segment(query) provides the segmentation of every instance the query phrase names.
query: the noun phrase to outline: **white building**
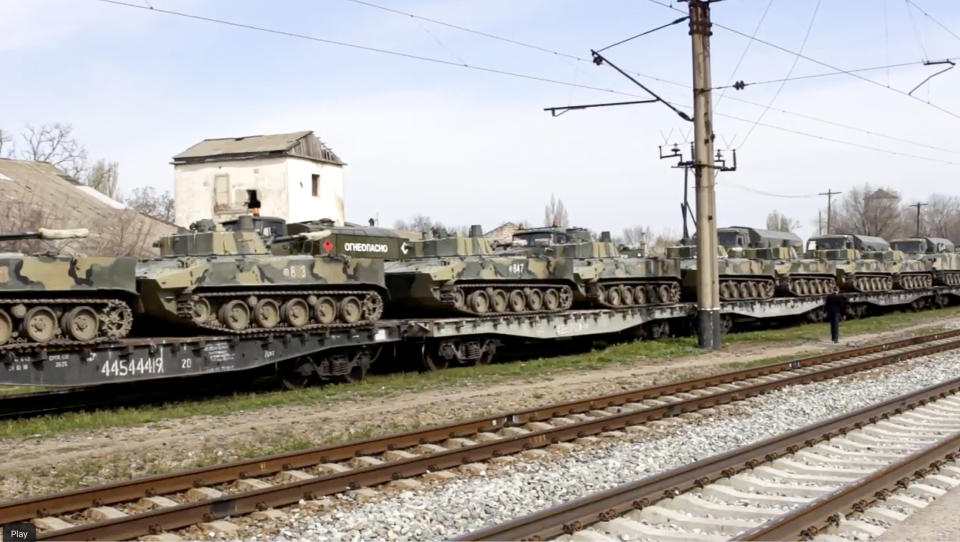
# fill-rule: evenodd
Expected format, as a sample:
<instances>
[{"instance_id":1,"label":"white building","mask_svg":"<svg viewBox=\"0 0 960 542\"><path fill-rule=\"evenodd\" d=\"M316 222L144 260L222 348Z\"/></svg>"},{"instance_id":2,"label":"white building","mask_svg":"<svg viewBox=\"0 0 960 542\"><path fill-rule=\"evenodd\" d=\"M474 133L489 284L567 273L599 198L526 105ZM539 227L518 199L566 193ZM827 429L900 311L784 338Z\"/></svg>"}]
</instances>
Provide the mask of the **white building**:
<instances>
[{"instance_id":1,"label":"white building","mask_svg":"<svg viewBox=\"0 0 960 542\"><path fill-rule=\"evenodd\" d=\"M175 223L183 227L201 219L226 220L247 212L247 203L253 198L261 202L260 214L283 218L291 222L329 218L341 226L344 221L343 161L310 131L286 134L264 135L203 140L173 157L175 184Z\"/></svg>"}]
</instances>

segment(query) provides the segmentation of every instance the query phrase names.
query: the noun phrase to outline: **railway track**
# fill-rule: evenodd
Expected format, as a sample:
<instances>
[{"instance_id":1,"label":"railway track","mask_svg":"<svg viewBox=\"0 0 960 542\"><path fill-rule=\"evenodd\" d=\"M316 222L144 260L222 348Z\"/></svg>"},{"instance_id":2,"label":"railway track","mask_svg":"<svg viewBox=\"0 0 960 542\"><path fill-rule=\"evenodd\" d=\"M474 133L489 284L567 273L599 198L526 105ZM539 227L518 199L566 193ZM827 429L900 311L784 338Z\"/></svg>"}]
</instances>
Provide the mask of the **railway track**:
<instances>
[{"instance_id":1,"label":"railway track","mask_svg":"<svg viewBox=\"0 0 960 542\"><path fill-rule=\"evenodd\" d=\"M514 520L466 534L458 540L577 540L597 542L621 540L788 540L812 538L833 531L861 540L884 531L879 525L905 519L906 513L926 506L927 502L960 484L960 468L954 464L960 453L960 378L934 386L751 445Z\"/></svg>"},{"instance_id":2,"label":"railway track","mask_svg":"<svg viewBox=\"0 0 960 542\"><path fill-rule=\"evenodd\" d=\"M125 539L182 528L190 525L291 504L363 487L372 486L602 433L748 398L774 389L826 379L960 347L960 330L751 368L700 379L532 409L379 438L276 455L0 504L0 524L31 520L41 527L40 539Z\"/></svg>"}]
</instances>

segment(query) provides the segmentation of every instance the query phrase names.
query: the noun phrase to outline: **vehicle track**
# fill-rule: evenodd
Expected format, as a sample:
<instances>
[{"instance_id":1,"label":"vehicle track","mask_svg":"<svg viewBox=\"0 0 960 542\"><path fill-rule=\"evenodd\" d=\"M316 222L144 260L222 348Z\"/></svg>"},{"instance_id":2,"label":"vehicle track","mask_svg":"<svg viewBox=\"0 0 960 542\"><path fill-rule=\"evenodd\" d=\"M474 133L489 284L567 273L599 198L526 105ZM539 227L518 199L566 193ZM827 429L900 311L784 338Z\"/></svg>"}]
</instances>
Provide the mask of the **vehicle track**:
<instances>
[{"instance_id":1,"label":"vehicle track","mask_svg":"<svg viewBox=\"0 0 960 542\"><path fill-rule=\"evenodd\" d=\"M960 468L953 463L960 455L960 379L954 379L897 398L694 463L514 520L463 535L459 540L571 540L601 542L621 540L780 540L807 539L823 533L824 528L862 540L885 530L876 524L895 522L960 483ZM856 520L845 517L853 511L860 515Z\"/></svg>"},{"instance_id":2,"label":"vehicle track","mask_svg":"<svg viewBox=\"0 0 960 542\"><path fill-rule=\"evenodd\" d=\"M789 385L816 381L960 347L959 330L806 358L689 381L517 412L380 438L260 458L0 504L0 523L31 520L41 526L41 539L129 538L278 506L445 469L562 442L735 401Z\"/></svg>"}]
</instances>

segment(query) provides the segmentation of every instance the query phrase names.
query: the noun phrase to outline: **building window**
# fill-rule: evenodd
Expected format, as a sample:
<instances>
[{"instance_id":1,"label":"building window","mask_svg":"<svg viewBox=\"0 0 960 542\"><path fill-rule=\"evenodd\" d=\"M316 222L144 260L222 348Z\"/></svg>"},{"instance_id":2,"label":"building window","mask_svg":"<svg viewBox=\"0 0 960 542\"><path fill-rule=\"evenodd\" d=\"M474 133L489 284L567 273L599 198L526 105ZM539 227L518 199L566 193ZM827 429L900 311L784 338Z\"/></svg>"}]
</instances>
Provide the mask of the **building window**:
<instances>
[{"instance_id":1,"label":"building window","mask_svg":"<svg viewBox=\"0 0 960 542\"><path fill-rule=\"evenodd\" d=\"M320 197L320 176L317 174L312 174L311 178L312 180L312 196L316 197Z\"/></svg>"},{"instance_id":2,"label":"building window","mask_svg":"<svg viewBox=\"0 0 960 542\"><path fill-rule=\"evenodd\" d=\"M229 175L225 174L215 175L214 182L214 187L215 191L214 196L214 205L215 211L224 211L230 208L230 190Z\"/></svg>"}]
</instances>

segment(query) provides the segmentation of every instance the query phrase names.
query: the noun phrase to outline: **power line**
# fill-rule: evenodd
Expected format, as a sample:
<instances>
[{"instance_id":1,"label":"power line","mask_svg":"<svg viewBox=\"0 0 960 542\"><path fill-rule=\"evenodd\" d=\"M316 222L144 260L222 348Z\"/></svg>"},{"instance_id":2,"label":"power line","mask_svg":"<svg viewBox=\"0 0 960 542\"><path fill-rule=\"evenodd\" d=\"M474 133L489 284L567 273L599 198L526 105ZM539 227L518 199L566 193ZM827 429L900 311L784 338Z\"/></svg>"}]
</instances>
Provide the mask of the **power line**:
<instances>
[{"instance_id":1,"label":"power line","mask_svg":"<svg viewBox=\"0 0 960 542\"><path fill-rule=\"evenodd\" d=\"M930 14L921 7L913 0L906 0L907 3L913 6L925 16L941 28L959 40L960 40L960 36L942 23L937 19Z\"/></svg>"},{"instance_id":2,"label":"power line","mask_svg":"<svg viewBox=\"0 0 960 542\"><path fill-rule=\"evenodd\" d=\"M603 92L637 98L646 98L646 96L615 90L498 69L459 63L447 60L333 40L298 33L263 27L166 9L151 8L119 0L96 0L105 3L207 22L323 43L449 66L471 69L484 72ZM759 123L760 126L805 136L899 156L956 165L954 162L889 150L799 131L766 123ZM820 122L830 124L935 150L953 153L959 152L873 132L859 128L817 118L812 116L775 108L771 108L776 111L799 116ZM689 85L657 78L653 79L690 89ZM722 113L716 115L746 122L754 121ZM763 105L731 97L729 99L760 107Z\"/></svg>"},{"instance_id":3,"label":"power line","mask_svg":"<svg viewBox=\"0 0 960 542\"><path fill-rule=\"evenodd\" d=\"M840 71L834 71L803 75L774 79L751 82L747 82L739 81L735 83L722 86L715 87L711 90L725 90L731 88L736 88L740 89L745 87L785 82L834 76L841 75L848 75L851 73L860 73L864 72L925 65L925 60L912 61L878 66L851 69ZM958 60L960 57L950 57L944 60Z\"/></svg>"},{"instance_id":4,"label":"power line","mask_svg":"<svg viewBox=\"0 0 960 542\"><path fill-rule=\"evenodd\" d=\"M960 120L960 115L954 112L933 103L911 95L905 91L893 87L889 87L879 82L860 75L852 71L843 69L828 63L789 49L785 47L757 37L751 36L740 30L715 22L712 25L723 29L735 34L778 50L782 52L790 54L838 72L841 72L863 81L891 91L927 105L941 112L949 115ZM683 11L671 5L666 4L660 0L647 0L650 2L675 11L683 13Z\"/></svg>"},{"instance_id":5,"label":"power line","mask_svg":"<svg viewBox=\"0 0 960 542\"><path fill-rule=\"evenodd\" d=\"M750 192L769 197L772 197L788 199L810 199L818 196L815 194L784 194L769 192L736 183L725 181L722 186L727 186Z\"/></svg>"},{"instance_id":6,"label":"power line","mask_svg":"<svg viewBox=\"0 0 960 542\"><path fill-rule=\"evenodd\" d=\"M673 21L654 28L640 33L614 43L605 47L598 49L596 52L600 53L611 48L628 42L634 39L648 35L652 33L669 27L683 22L689 19L689 16L684 16Z\"/></svg>"},{"instance_id":7,"label":"power line","mask_svg":"<svg viewBox=\"0 0 960 542\"><path fill-rule=\"evenodd\" d=\"M758 123L763 120L770 108L780 95L787 81L782 81L774 94L758 117L755 123L751 126L741 142L741 147L745 144L755 129ZM812 15L802 42L800 48L801 53L804 50L809 38L821 5L822 0L818 0ZM793 63L787 73L787 79L791 76L799 61L799 57L794 57Z\"/></svg>"},{"instance_id":8,"label":"power line","mask_svg":"<svg viewBox=\"0 0 960 542\"><path fill-rule=\"evenodd\" d=\"M732 84L735 76L752 46L754 42L752 39L747 41L747 43L734 67L728 80L729 81L728 85ZM772 5L774 0L769 0L766 7L756 25L752 35L755 37L758 33ZM724 99L728 86L722 89L722 91L715 105L719 106L719 104Z\"/></svg>"},{"instance_id":9,"label":"power line","mask_svg":"<svg viewBox=\"0 0 960 542\"><path fill-rule=\"evenodd\" d=\"M167 9L151 8L120 0L96 0L100 2L148 11L152 13L159 13L234 27L307 40L393 56L490 73L543 82L639 98L644 96L616 90L577 83L483 66L461 63L448 60L335 40L299 33L242 23Z\"/></svg>"},{"instance_id":10,"label":"power line","mask_svg":"<svg viewBox=\"0 0 960 542\"><path fill-rule=\"evenodd\" d=\"M428 22L450 28L558 56L585 62L590 60L580 56L535 44L482 31L405 11L395 9L364 0L343 0L345 1ZM960 151L911 140L830 120L820 118L807 114L795 112L762 104L741 98L727 96L726 99L756 107L765 108L831 126L838 127L927 149L960 155ZM826 73L806 75L774 80L753 82L746 85L757 85L845 74L839 70ZM631 74L689 90L691 86L685 83L657 77L632 70L625 70ZM847 70L852 72L877 70L922 65L922 61L911 62ZM750 39L731 75L732 79L754 41ZM757 34L773 2L770 0L754 31L753 37ZM666 7L673 7L659 2L654 2ZM728 86L714 88L726 90ZM718 102L724 98L723 92Z\"/></svg>"}]
</instances>

